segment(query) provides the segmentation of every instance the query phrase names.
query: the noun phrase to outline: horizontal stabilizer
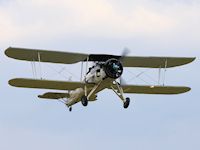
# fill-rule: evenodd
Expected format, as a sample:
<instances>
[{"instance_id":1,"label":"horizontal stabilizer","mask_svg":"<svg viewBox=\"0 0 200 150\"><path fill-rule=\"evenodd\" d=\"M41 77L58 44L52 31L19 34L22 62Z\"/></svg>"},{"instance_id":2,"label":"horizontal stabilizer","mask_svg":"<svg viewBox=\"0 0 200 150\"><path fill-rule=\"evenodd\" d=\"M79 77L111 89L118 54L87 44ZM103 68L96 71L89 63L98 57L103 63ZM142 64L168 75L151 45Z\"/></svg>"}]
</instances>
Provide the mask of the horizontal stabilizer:
<instances>
[{"instance_id":1,"label":"horizontal stabilizer","mask_svg":"<svg viewBox=\"0 0 200 150\"><path fill-rule=\"evenodd\" d=\"M124 91L124 93L128 93L145 94L178 94L185 93L191 90L192 89L188 87L176 86L149 86L133 85L122 85L122 87Z\"/></svg>"},{"instance_id":2,"label":"horizontal stabilizer","mask_svg":"<svg viewBox=\"0 0 200 150\"><path fill-rule=\"evenodd\" d=\"M32 88L48 89L63 90L74 90L81 87L84 87L84 83L82 82L65 81L56 81L46 80L30 79L21 78L17 78L15 79L11 79L9 82L10 85L13 86L17 87Z\"/></svg>"},{"instance_id":3,"label":"horizontal stabilizer","mask_svg":"<svg viewBox=\"0 0 200 150\"><path fill-rule=\"evenodd\" d=\"M79 53L63 52L57 51L41 50L33 49L17 48L9 47L9 48L5 50L5 54L9 57L16 59L30 61L36 61L45 62L56 63L71 64L84 61L97 61L104 62L112 58L119 59L122 57L120 56L115 55L99 54L85 54ZM184 65L190 63L196 59L193 57L150 57L130 56L124 56L123 58L123 62L122 62L124 67L134 67L155 68L167 68L179 66Z\"/></svg>"},{"instance_id":4,"label":"horizontal stabilizer","mask_svg":"<svg viewBox=\"0 0 200 150\"><path fill-rule=\"evenodd\" d=\"M49 99L56 100L64 98L69 98L70 97L69 93L65 93L51 92L47 92L47 93L42 94L44 95L38 95L39 98L45 99ZM97 97L97 95L92 95L88 101L95 101Z\"/></svg>"},{"instance_id":5,"label":"horizontal stabilizer","mask_svg":"<svg viewBox=\"0 0 200 150\"><path fill-rule=\"evenodd\" d=\"M42 95L38 95L39 98L50 99L55 99L68 98L69 96L69 94L67 93L59 93L51 92L47 92L49 93L45 93Z\"/></svg>"}]
</instances>

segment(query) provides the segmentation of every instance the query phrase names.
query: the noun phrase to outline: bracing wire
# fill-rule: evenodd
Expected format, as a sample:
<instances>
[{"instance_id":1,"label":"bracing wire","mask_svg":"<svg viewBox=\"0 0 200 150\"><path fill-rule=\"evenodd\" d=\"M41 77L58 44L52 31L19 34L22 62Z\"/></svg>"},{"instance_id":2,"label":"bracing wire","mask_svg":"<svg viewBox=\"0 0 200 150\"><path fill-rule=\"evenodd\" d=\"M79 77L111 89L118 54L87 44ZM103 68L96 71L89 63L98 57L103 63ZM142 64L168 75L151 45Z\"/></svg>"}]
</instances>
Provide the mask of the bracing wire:
<instances>
[{"instance_id":1,"label":"bracing wire","mask_svg":"<svg viewBox=\"0 0 200 150\"><path fill-rule=\"evenodd\" d=\"M157 83L157 82L154 78L149 75L145 73L143 74L150 79L155 83Z\"/></svg>"},{"instance_id":2,"label":"bracing wire","mask_svg":"<svg viewBox=\"0 0 200 150\"><path fill-rule=\"evenodd\" d=\"M41 57L40 53L38 53L38 57L39 69L40 78L42 79L42 72L41 61Z\"/></svg>"},{"instance_id":3,"label":"bracing wire","mask_svg":"<svg viewBox=\"0 0 200 150\"><path fill-rule=\"evenodd\" d=\"M63 76L63 71L65 71L69 74L77 79L79 79L79 77L78 77L72 73L68 71L67 71L65 67L62 67L60 71L59 71L53 67L49 65L46 66L55 72L59 75L68 80L70 78L68 77L64 75Z\"/></svg>"},{"instance_id":4,"label":"bracing wire","mask_svg":"<svg viewBox=\"0 0 200 150\"><path fill-rule=\"evenodd\" d=\"M163 78L163 86L165 86L165 81L167 69L168 61L166 58L165 63L165 65Z\"/></svg>"},{"instance_id":5,"label":"bracing wire","mask_svg":"<svg viewBox=\"0 0 200 150\"><path fill-rule=\"evenodd\" d=\"M150 84L150 82L148 82L140 77L142 76L146 76L148 78L154 83L159 85L160 83L161 69L159 69L159 74L158 81L148 74L146 73L151 69L147 69L144 71L142 71L137 74L132 72L133 71L128 71L129 73L135 75L130 79L128 80L130 81L138 78L139 79L144 82Z\"/></svg>"},{"instance_id":6,"label":"bracing wire","mask_svg":"<svg viewBox=\"0 0 200 150\"><path fill-rule=\"evenodd\" d=\"M35 78L35 75L33 63L31 60L31 66L32 70L33 78Z\"/></svg>"},{"instance_id":7,"label":"bracing wire","mask_svg":"<svg viewBox=\"0 0 200 150\"><path fill-rule=\"evenodd\" d=\"M33 64L34 64L34 68L36 79L38 75L37 74L37 69L35 61Z\"/></svg>"},{"instance_id":8,"label":"bracing wire","mask_svg":"<svg viewBox=\"0 0 200 150\"><path fill-rule=\"evenodd\" d=\"M145 83L147 84L151 84L140 77L140 76L144 74L147 70L145 71L143 71L138 74L136 74L130 71L128 71L129 73L134 75L135 76L128 80L130 81L138 78L139 79Z\"/></svg>"}]
</instances>

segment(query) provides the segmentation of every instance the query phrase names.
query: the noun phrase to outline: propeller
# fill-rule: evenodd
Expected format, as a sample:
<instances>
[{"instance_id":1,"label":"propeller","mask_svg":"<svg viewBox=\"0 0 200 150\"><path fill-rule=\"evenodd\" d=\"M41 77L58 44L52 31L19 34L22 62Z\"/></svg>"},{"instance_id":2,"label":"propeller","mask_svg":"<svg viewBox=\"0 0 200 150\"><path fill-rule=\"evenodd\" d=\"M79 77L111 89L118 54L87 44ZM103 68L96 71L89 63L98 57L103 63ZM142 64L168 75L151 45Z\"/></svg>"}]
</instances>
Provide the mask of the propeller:
<instances>
[{"instance_id":1,"label":"propeller","mask_svg":"<svg viewBox=\"0 0 200 150\"><path fill-rule=\"evenodd\" d=\"M125 47L122 52L121 57L119 59L122 63L123 64L124 59L130 52L130 50L126 47ZM122 76L119 78L120 85L125 85L126 83L126 82Z\"/></svg>"},{"instance_id":2,"label":"propeller","mask_svg":"<svg viewBox=\"0 0 200 150\"><path fill-rule=\"evenodd\" d=\"M125 47L122 52L121 56L119 60L123 63L124 59L130 52L130 50L129 49Z\"/></svg>"}]
</instances>

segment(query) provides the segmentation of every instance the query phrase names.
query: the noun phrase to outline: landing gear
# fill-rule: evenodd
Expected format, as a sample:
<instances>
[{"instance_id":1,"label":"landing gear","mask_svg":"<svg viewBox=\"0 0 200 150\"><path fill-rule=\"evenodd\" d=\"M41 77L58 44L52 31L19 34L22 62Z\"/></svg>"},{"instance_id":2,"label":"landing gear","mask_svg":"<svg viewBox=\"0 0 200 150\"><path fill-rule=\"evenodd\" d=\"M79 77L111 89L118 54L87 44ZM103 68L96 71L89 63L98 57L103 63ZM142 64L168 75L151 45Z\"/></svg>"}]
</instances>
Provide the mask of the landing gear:
<instances>
[{"instance_id":1,"label":"landing gear","mask_svg":"<svg viewBox=\"0 0 200 150\"><path fill-rule=\"evenodd\" d=\"M96 84L88 94L87 91L88 93L87 89L86 84L84 88L85 93L84 94L86 95L82 96L81 101L81 102L83 106L87 106L88 104L88 99L90 99L90 98L95 92L98 88L100 86L101 82L100 81L97 85Z\"/></svg>"},{"instance_id":2,"label":"landing gear","mask_svg":"<svg viewBox=\"0 0 200 150\"><path fill-rule=\"evenodd\" d=\"M83 106L87 106L88 104L88 100L86 96L84 96L81 98L81 102Z\"/></svg>"},{"instance_id":3,"label":"landing gear","mask_svg":"<svg viewBox=\"0 0 200 150\"><path fill-rule=\"evenodd\" d=\"M71 112L72 111L72 107L69 107L69 111Z\"/></svg>"},{"instance_id":4,"label":"landing gear","mask_svg":"<svg viewBox=\"0 0 200 150\"><path fill-rule=\"evenodd\" d=\"M123 106L125 109L128 108L128 107L130 103L130 98L127 97L125 101Z\"/></svg>"},{"instance_id":5,"label":"landing gear","mask_svg":"<svg viewBox=\"0 0 200 150\"><path fill-rule=\"evenodd\" d=\"M123 102L123 106L125 109L129 107L130 102L130 98L129 97L125 98L124 99L124 95L122 94L124 94L123 90L121 86L118 82L114 81L113 85L111 85L111 89L118 95L116 96L120 96L119 97Z\"/></svg>"}]
</instances>

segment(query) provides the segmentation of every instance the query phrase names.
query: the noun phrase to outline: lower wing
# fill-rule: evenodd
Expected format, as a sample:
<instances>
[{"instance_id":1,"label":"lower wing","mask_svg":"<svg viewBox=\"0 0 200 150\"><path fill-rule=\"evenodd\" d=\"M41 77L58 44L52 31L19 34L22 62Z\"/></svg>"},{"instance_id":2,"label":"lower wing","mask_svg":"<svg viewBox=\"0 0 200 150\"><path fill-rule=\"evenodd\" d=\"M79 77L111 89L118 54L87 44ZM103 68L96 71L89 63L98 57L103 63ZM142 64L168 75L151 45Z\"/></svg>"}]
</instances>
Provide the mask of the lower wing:
<instances>
[{"instance_id":1,"label":"lower wing","mask_svg":"<svg viewBox=\"0 0 200 150\"><path fill-rule=\"evenodd\" d=\"M185 93L191 90L191 88L182 86L149 86L133 85L122 85L122 86L124 93L128 93L145 94L178 94Z\"/></svg>"},{"instance_id":2,"label":"lower wing","mask_svg":"<svg viewBox=\"0 0 200 150\"><path fill-rule=\"evenodd\" d=\"M66 90L74 90L78 88L83 88L85 84L86 83L81 82L63 81L57 81L45 80L31 79L17 78L9 81L9 83L11 86L29 88L34 88L47 89ZM191 90L192 89L188 87L178 86L151 86L133 85L123 85L121 86L124 92L124 93L128 93L147 94L178 94L185 93ZM92 85L88 84L87 87L92 87L95 85ZM100 91L106 87L101 87L99 91ZM111 88L109 87L107 87L107 88Z\"/></svg>"},{"instance_id":3,"label":"lower wing","mask_svg":"<svg viewBox=\"0 0 200 150\"><path fill-rule=\"evenodd\" d=\"M46 80L30 79L21 78L17 78L15 79L11 79L9 82L10 85L13 86L17 87L32 88L47 89L64 90L74 90L78 88L84 87L85 84L82 82L65 81L58 81Z\"/></svg>"}]
</instances>

